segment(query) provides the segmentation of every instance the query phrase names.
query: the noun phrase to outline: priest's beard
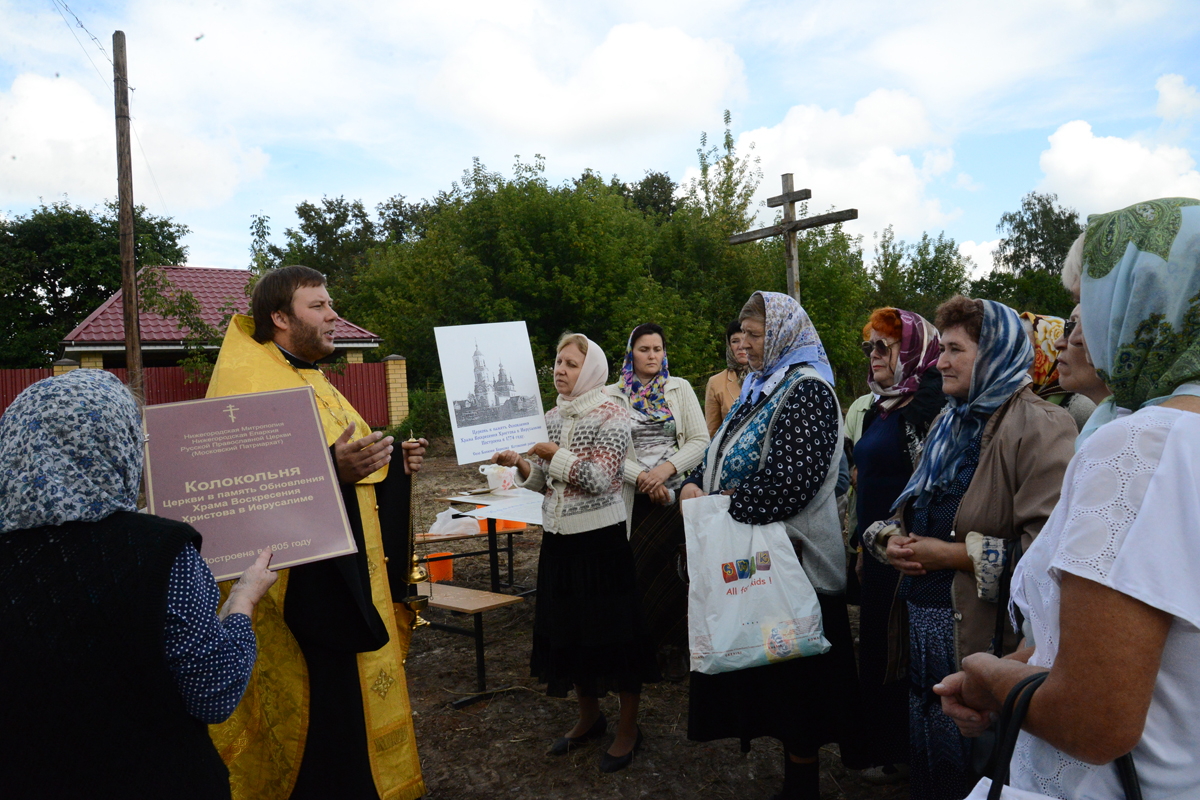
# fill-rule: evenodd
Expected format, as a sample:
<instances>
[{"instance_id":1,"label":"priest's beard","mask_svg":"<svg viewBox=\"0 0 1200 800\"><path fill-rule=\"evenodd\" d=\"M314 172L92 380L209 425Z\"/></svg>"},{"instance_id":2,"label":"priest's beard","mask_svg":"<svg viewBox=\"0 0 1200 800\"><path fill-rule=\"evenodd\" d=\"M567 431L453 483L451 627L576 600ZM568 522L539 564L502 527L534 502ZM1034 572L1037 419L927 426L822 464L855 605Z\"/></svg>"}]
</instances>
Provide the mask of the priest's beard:
<instances>
[{"instance_id":1,"label":"priest's beard","mask_svg":"<svg viewBox=\"0 0 1200 800\"><path fill-rule=\"evenodd\" d=\"M323 338L318 327L307 323L294 316L288 316L294 326L291 338L291 343L294 348L293 354L305 360L314 363L336 351L334 345Z\"/></svg>"}]
</instances>

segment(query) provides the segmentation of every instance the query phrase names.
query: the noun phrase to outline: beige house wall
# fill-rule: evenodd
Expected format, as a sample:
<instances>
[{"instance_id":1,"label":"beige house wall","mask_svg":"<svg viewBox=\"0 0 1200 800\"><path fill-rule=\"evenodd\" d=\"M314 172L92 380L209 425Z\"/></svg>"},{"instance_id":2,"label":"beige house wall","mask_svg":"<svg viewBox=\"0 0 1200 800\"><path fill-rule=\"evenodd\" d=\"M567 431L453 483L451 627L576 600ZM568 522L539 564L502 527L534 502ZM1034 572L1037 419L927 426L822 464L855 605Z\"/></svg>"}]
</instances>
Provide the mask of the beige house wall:
<instances>
[{"instance_id":1,"label":"beige house wall","mask_svg":"<svg viewBox=\"0 0 1200 800\"><path fill-rule=\"evenodd\" d=\"M389 421L389 425L397 425L407 417L409 412L409 404L407 380L406 359L402 356L392 354L384 359Z\"/></svg>"}]
</instances>

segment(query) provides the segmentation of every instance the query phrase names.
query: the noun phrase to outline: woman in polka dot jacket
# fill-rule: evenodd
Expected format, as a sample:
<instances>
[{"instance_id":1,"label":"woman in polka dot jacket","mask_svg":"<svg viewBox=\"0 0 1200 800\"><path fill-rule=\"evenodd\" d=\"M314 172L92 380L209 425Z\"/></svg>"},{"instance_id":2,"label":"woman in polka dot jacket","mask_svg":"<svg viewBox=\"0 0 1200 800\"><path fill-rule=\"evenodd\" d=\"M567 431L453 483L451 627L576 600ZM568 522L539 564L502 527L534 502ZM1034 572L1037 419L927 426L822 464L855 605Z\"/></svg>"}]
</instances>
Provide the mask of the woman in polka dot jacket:
<instances>
[{"instance_id":1,"label":"woman in polka dot jacket","mask_svg":"<svg viewBox=\"0 0 1200 800\"><path fill-rule=\"evenodd\" d=\"M825 636L833 646L827 653L744 670L713 675L691 672L688 737L700 741L738 737L748 749L750 740L764 736L782 741L785 751L783 798L819 798L818 750L827 743L838 742L845 765L861 768L853 735L858 693L853 646L844 596L847 563L835 498L842 433L840 407L832 387L833 375L821 341L806 312L793 298L778 293L756 292L744 306L740 318L751 369L740 396L710 444L703 463L681 488L682 501L720 491L731 495L730 516L746 524L783 523L820 603Z\"/></svg>"},{"instance_id":2,"label":"woman in polka dot jacket","mask_svg":"<svg viewBox=\"0 0 1200 800\"><path fill-rule=\"evenodd\" d=\"M218 615L218 588L199 551L200 535L188 525L136 512L144 453L140 413L134 398L117 378L101 370L78 370L37 382L21 393L0 419L0 653L0 702L5 720L0 727L0 795L6 798L110 797L230 798L229 776L209 737L206 724L225 720L240 701L256 659L256 642L249 615L275 579L265 552L234 587Z\"/></svg>"}]
</instances>

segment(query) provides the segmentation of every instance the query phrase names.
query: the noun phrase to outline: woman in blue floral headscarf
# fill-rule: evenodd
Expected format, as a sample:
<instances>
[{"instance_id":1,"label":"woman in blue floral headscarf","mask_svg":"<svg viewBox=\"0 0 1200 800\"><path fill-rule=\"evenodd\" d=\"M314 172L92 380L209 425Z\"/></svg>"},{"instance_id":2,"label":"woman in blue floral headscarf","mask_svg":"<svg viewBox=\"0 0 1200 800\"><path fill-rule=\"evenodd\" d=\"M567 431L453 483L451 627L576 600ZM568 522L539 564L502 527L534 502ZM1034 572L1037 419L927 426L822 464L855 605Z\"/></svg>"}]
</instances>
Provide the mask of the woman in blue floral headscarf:
<instances>
[{"instance_id":1,"label":"woman in blue floral headscarf","mask_svg":"<svg viewBox=\"0 0 1200 800\"><path fill-rule=\"evenodd\" d=\"M827 653L744 670L711 675L691 673L688 736L695 741L740 738L746 747L753 738L765 736L781 740L785 749L783 798L819 798L818 750L827 743L838 741L843 762L852 769L864 766L853 738L858 694L853 645L845 602L846 557L834 492L841 452L841 415L829 362L816 330L800 303L787 295L756 291L740 314L751 369L739 398L709 446L702 467L685 484L680 495L685 499L719 491L731 494L730 515L739 522L753 524L783 523L820 603L825 638L833 645Z\"/></svg>"},{"instance_id":2,"label":"woman in blue floral headscarf","mask_svg":"<svg viewBox=\"0 0 1200 800\"><path fill-rule=\"evenodd\" d=\"M0 728L0 765L5 798L109 796L200 798L229 798L228 774L209 737L205 724L226 719L240 700L256 657L256 642L249 615L275 577L267 571L269 551L238 581L218 617L216 583L198 552L200 535L188 525L136 512L144 456L139 408L124 384L106 371L86 369L39 381L22 392L0 418L0 686L4 723ZM69 753L46 745L70 741Z\"/></svg>"}]
</instances>

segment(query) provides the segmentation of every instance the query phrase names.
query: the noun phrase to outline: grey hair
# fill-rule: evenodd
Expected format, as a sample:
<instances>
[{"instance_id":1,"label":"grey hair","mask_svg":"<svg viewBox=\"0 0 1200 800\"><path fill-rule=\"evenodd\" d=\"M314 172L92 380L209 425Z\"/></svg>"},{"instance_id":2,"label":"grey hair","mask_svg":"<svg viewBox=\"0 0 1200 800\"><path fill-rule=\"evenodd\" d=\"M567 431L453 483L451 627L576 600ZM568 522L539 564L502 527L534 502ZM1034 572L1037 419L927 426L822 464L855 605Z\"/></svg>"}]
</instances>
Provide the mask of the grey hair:
<instances>
[{"instance_id":1,"label":"grey hair","mask_svg":"<svg viewBox=\"0 0 1200 800\"><path fill-rule=\"evenodd\" d=\"M1086 236L1086 232L1080 234L1078 238L1074 241L1063 263L1061 277L1064 288L1078 301L1080 297L1083 265L1083 250Z\"/></svg>"},{"instance_id":2,"label":"grey hair","mask_svg":"<svg viewBox=\"0 0 1200 800\"><path fill-rule=\"evenodd\" d=\"M766 312L765 301L761 292L755 292L744 305L739 315L738 320L739 323L747 319L755 319L765 322L766 318Z\"/></svg>"}]
</instances>

